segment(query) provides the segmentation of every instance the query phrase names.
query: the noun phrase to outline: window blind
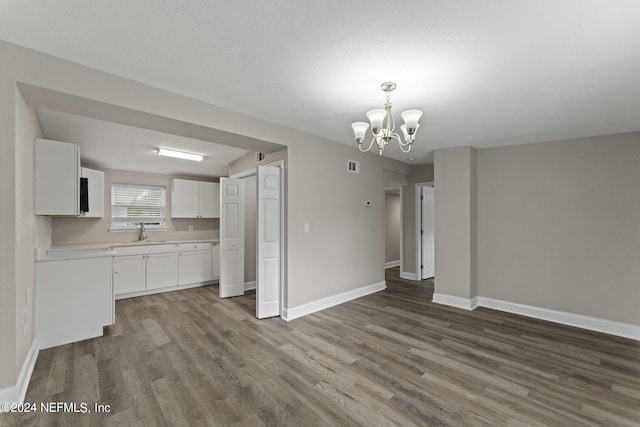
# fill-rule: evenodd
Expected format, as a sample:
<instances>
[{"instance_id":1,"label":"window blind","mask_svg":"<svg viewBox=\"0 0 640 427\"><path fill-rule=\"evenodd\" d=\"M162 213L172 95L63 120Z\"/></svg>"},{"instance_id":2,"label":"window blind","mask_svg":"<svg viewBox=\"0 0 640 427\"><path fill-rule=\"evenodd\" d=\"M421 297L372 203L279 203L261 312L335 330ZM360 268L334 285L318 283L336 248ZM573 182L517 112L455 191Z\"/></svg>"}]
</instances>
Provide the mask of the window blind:
<instances>
[{"instance_id":1,"label":"window blind","mask_svg":"<svg viewBox=\"0 0 640 427\"><path fill-rule=\"evenodd\" d=\"M111 191L111 202L112 208L111 212L112 228L136 226L137 223L144 222L158 222L160 227L165 225L165 209L166 203L165 192L165 188L160 186L137 185L127 184L112 184Z\"/></svg>"}]
</instances>

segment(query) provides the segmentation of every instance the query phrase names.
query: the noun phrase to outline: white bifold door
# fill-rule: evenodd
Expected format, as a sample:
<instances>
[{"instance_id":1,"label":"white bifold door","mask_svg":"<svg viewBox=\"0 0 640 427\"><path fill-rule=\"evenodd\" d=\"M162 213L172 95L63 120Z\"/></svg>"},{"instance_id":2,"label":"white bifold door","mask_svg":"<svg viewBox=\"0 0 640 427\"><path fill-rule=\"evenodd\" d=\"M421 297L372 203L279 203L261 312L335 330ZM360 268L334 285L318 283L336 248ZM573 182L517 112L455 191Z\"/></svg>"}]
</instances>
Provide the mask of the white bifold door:
<instances>
[{"instance_id":1,"label":"white bifold door","mask_svg":"<svg viewBox=\"0 0 640 427\"><path fill-rule=\"evenodd\" d=\"M257 318L280 316L281 272L281 169L276 167L259 166L257 172L257 246L256 297L256 314Z\"/></svg>"},{"instance_id":2,"label":"white bifold door","mask_svg":"<svg viewBox=\"0 0 640 427\"><path fill-rule=\"evenodd\" d=\"M245 207L244 192L244 180L231 178L220 178L220 198L221 202L220 219L220 265L219 296L223 298L244 295L244 212Z\"/></svg>"}]
</instances>

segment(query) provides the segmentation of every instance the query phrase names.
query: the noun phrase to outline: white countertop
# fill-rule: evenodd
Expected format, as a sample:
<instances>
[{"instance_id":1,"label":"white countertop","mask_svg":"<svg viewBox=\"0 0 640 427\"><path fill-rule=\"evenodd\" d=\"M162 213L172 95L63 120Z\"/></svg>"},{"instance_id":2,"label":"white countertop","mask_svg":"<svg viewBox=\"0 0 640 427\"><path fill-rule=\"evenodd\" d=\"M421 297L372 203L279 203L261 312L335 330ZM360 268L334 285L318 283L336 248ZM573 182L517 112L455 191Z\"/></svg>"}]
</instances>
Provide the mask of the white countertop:
<instances>
[{"instance_id":1,"label":"white countertop","mask_svg":"<svg viewBox=\"0 0 640 427\"><path fill-rule=\"evenodd\" d=\"M114 248L126 246L138 246L187 243L218 243L219 239L192 239L187 240L146 241L140 241L117 243L101 243L81 244L53 246L47 249L42 248L36 249L36 261L49 261L65 259L76 259L112 256L116 255Z\"/></svg>"}]
</instances>

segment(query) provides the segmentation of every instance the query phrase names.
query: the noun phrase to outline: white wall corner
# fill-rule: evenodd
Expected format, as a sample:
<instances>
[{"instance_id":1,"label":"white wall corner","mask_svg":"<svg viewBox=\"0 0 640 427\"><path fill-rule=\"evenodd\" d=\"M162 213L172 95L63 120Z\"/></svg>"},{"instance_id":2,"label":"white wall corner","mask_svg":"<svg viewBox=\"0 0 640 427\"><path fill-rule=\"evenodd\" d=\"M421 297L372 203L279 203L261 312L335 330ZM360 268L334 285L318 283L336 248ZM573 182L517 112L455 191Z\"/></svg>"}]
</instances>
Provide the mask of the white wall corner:
<instances>
[{"instance_id":1,"label":"white wall corner","mask_svg":"<svg viewBox=\"0 0 640 427\"><path fill-rule=\"evenodd\" d=\"M479 297L474 297L470 299L460 297L456 296L438 293L434 293L432 301L439 304L446 305L462 309L469 310L473 310L478 307L479 301Z\"/></svg>"},{"instance_id":2,"label":"white wall corner","mask_svg":"<svg viewBox=\"0 0 640 427\"><path fill-rule=\"evenodd\" d=\"M332 307L349 301L355 299L386 289L386 282L382 281L377 283L365 286L311 302L299 306L288 308L284 307L282 318L287 321L290 321L300 317Z\"/></svg>"},{"instance_id":3,"label":"white wall corner","mask_svg":"<svg viewBox=\"0 0 640 427\"><path fill-rule=\"evenodd\" d=\"M417 274L403 271L400 272L400 277L401 279L410 280L416 281L419 280Z\"/></svg>"},{"instance_id":4,"label":"white wall corner","mask_svg":"<svg viewBox=\"0 0 640 427\"><path fill-rule=\"evenodd\" d=\"M400 266L400 260L396 260L394 261L386 262L385 265L385 269L395 267Z\"/></svg>"},{"instance_id":5,"label":"white wall corner","mask_svg":"<svg viewBox=\"0 0 640 427\"><path fill-rule=\"evenodd\" d=\"M246 291L256 289L256 281L251 281L249 282L245 282L244 285L244 290Z\"/></svg>"},{"instance_id":6,"label":"white wall corner","mask_svg":"<svg viewBox=\"0 0 640 427\"><path fill-rule=\"evenodd\" d=\"M539 319L566 325L636 340L640 340L640 325L636 325L587 316L566 312L509 302L485 297L479 297L479 305L488 308Z\"/></svg>"},{"instance_id":7,"label":"white wall corner","mask_svg":"<svg viewBox=\"0 0 640 427\"><path fill-rule=\"evenodd\" d=\"M16 385L2 389L0 389L0 403L23 403L26 395L27 390L30 380L39 352L39 347L37 344L37 340L34 339L23 365L17 380ZM1 408L0 406L0 412L3 412Z\"/></svg>"}]
</instances>

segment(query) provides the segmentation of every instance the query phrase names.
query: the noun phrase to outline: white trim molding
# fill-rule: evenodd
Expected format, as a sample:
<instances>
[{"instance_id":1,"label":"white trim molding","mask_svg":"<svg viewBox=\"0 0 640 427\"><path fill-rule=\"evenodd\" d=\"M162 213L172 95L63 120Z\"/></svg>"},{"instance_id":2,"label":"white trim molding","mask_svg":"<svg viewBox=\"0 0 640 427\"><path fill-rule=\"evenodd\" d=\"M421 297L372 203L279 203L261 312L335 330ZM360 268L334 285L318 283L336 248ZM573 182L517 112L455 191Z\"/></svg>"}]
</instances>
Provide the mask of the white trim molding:
<instances>
[{"instance_id":1,"label":"white trim molding","mask_svg":"<svg viewBox=\"0 0 640 427\"><path fill-rule=\"evenodd\" d=\"M418 277L416 273L412 273L403 271L400 272L400 277L401 279L417 281L418 279Z\"/></svg>"},{"instance_id":2,"label":"white trim molding","mask_svg":"<svg viewBox=\"0 0 640 427\"><path fill-rule=\"evenodd\" d=\"M288 308L284 308L282 318L287 321L290 321L300 317L320 311L349 301L355 299L386 289L386 281L381 282L365 286L338 294L294 307Z\"/></svg>"},{"instance_id":3,"label":"white trim molding","mask_svg":"<svg viewBox=\"0 0 640 427\"><path fill-rule=\"evenodd\" d=\"M247 291L256 289L256 281L254 280L255 281L245 282L244 285L244 290Z\"/></svg>"},{"instance_id":4,"label":"white trim molding","mask_svg":"<svg viewBox=\"0 0 640 427\"><path fill-rule=\"evenodd\" d=\"M470 299L446 294L434 293L432 301L435 303L446 305L466 310L473 310L478 307L478 296Z\"/></svg>"},{"instance_id":5,"label":"white trim molding","mask_svg":"<svg viewBox=\"0 0 640 427\"><path fill-rule=\"evenodd\" d=\"M549 309L515 303L484 297L479 297L479 305L484 307L557 323L589 330L632 339L636 340L640 340L640 325L636 325L608 320L589 316Z\"/></svg>"},{"instance_id":6,"label":"white trim molding","mask_svg":"<svg viewBox=\"0 0 640 427\"><path fill-rule=\"evenodd\" d=\"M640 325L636 325L556 310L521 304L485 297L475 297L470 299L444 294L434 293L432 302L467 310L472 310L478 307L483 307L556 323L608 334L636 340L640 340Z\"/></svg>"},{"instance_id":7,"label":"white trim molding","mask_svg":"<svg viewBox=\"0 0 640 427\"><path fill-rule=\"evenodd\" d=\"M23 365L17 380L16 385L2 389L0 389L0 403L23 403L34 367L39 353L39 347L36 339L34 339ZM3 411L0 407L0 413Z\"/></svg>"},{"instance_id":8,"label":"white trim molding","mask_svg":"<svg viewBox=\"0 0 640 427\"><path fill-rule=\"evenodd\" d=\"M385 269L395 267L400 266L400 260L396 260L394 261L386 262L385 265Z\"/></svg>"}]
</instances>

